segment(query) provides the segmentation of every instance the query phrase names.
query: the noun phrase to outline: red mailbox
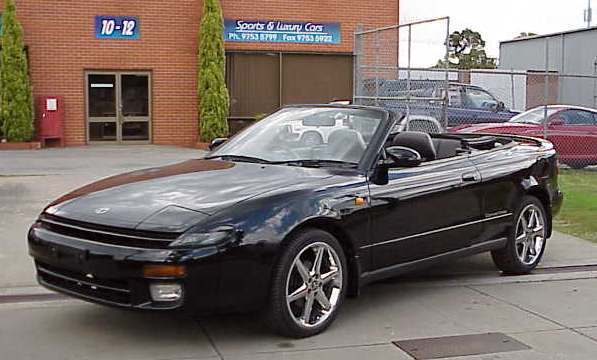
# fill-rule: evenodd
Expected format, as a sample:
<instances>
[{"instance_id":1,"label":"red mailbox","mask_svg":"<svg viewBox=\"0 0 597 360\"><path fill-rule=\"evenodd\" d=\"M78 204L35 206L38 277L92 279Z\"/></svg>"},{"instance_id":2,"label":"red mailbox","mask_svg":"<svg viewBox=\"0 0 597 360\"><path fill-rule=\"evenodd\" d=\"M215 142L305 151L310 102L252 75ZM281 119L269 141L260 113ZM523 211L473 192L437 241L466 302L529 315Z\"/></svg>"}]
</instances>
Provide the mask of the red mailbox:
<instances>
[{"instance_id":1,"label":"red mailbox","mask_svg":"<svg viewBox=\"0 0 597 360\"><path fill-rule=\"evenodd\" d=\"M47 96L38 98L38 112L39 116L38 123L38 137L42 144L42 146L45 146L46 141L51 139L59 141L60 146L64 146L64 103L62 97L52 96Z\"/></svg>"}]
</instances>

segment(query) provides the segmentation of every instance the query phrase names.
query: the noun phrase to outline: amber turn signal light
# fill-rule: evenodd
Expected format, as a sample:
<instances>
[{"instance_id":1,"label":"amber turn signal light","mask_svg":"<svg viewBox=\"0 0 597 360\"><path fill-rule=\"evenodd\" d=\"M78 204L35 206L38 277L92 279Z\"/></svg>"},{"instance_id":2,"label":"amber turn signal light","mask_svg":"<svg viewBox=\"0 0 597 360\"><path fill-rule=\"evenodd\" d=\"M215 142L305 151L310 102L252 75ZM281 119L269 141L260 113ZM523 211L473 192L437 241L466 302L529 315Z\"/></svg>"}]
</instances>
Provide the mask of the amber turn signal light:
<instances>
[{"instance_id":1,"label":"amber turn signal light","mask_svg":"<svg viewBox=\"0 0 597 360\"><path fill-rule=\"evenodd\" d=\"M181 265L145 265L143 268L143 273L144 277L151 278L180 278L185 276L186 272L185 266Z\"/></svg>"},{"instance_id":2,"label":"amber turn signal light","mask_svg":"<svg viewBox=\"0 0 597 360\"><path fill-rule=\"evenodd\" d=\"M366 199L365 199L361 197L358 197L354 199L354 204L357 206L362 206L366 204Z\"/></svg>"}]
</instances>

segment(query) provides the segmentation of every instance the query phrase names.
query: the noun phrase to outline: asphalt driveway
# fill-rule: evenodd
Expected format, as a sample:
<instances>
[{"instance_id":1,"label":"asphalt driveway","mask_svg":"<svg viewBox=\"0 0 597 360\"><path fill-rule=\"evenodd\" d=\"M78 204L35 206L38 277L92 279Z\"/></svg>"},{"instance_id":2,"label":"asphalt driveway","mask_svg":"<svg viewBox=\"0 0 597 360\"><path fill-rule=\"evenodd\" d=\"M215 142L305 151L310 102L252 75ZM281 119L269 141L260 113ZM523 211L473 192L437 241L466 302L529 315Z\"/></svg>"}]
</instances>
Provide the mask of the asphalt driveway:
<instances>
[{"instance_id":1,"label":"asphalt driveway","mask_svg":"<svg viewBox=\"0 0 597 360\"><path fill-rule=\"evenodd\" d=\"M170 147L140 146L131 147L107 146L16 152L0 152L0 318L0 346L2 358L11 359L360 359L411 359L415 356L448 355L437 340L422 342L416 350L401 343L401 349L392 342L416 339L495 333L510 337L509 342L522 344L518 350L465 357L479 359L595 359L597 352L597 244L556 233L549 243L544 262L535 274L521 277L503 277L495 270L488 255L482 255L444 265L415 274L367 286L359 298L349 300L336 322L326 333L309 339L291 340L271 335L260 323L258 314L191 319L162 314L126 312L69 299L44 297L48 292L36 286L32 265L27 253L25 238L27 228L44 206L62 193L99 178L126 171L171 163L200 156L197 150ZM463 349L473 343L465 338L450 339L452 351Z\"/></svg>"}]
</instances>

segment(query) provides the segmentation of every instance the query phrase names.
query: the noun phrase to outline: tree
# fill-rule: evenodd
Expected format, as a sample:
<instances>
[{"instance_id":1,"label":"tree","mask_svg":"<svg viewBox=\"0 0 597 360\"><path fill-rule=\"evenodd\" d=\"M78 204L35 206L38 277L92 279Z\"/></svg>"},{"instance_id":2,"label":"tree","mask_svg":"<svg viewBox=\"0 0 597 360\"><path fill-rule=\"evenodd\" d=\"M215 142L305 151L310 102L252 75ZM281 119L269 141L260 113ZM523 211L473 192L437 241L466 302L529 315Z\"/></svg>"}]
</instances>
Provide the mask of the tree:
<instances>
[{"instance_id":1,"label":"tree","mask_svg":"<svg viewBox=\"0 0 597 360\"><path fill-rule=\"evenodd\" d=\"M16 15L16 8L14 0L7 0L5 9L2 18L2 48L0 52L0 112L3 136L9 141L29 141L33 135L33 106L31 86L28 74L28 68L23 39L23 31Z\"/></svg>"},{"instance_id":2,"label":"tree","mask_svg":"<svg viewBox=\"0 0 597 360\"><path fill-rule=\"evenodd\" d=\"M516 35L515 39L520 39L530 37L537 36L537 34L532 32L521 32L517 37Z\"/></svg>"},{"instance_id":3,"label":"tree","mask_svg":"<svg viewBox=\"0 0 597 360\"><path fill-rule=\"evenodd\" d=\"M199 100L199 113L201 125L201 141L209 142L215 138L228 136L228 127L227 118L229 106L229 97L225 81L225 56L223 32L224 27L222 12L219 0L204 0L199 42L198 96Z\"/></svg>"},{"instance_id":4,"label":"tree","mask_svg":"<svg viewBox=\"0 0 597 360\"><path fill-rule=\"evenodd\" d=\"M448 67L465 70L472 69L494 69L498 66L495 58L490 57L486 54L485 47L486 43L482 38L481 34L468 28L462 31L455 31L449 36L448 49L449 54L448 61ZM445 60L439 60L436 67L446 67Z\"/></svg>"}]
</instances>

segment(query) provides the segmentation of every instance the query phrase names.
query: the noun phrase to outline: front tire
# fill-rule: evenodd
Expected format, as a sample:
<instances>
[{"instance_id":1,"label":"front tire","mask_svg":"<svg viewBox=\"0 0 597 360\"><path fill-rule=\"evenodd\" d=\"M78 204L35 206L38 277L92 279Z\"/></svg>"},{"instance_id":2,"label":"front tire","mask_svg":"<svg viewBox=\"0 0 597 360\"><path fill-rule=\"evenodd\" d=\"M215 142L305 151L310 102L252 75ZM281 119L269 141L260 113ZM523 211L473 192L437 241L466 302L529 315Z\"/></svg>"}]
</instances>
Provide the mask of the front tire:
<instances>
[{"instance_id":1,"label":"front tire","mask_svg":"<svg viewBox=\"0 0 597 360\"><path fill-rule=\"evenodd\" d=\"M270 327L276 332L285 336L300 338L316 335L326 329L334 320L345 298L348 278L346 259L343 250L336 238L327 232L316 229L308 229L294 236L290 243L284 250L278 263L274 269L269 308L267 316Z\"/></svg>"},{"instance_id":2,"label":"front tire","mask_svg":"<svg viewBox=\"0 0 597 360\"><path fill-rule=\"evenodd\" d=\"M527 274L537 267L543 256L546 244L547 224L547 218L545 209L542 203L536 198L532 196L525 196L514 217L514 221L506 247L500 250L492 251L492 257L495 264L500 270L506 274L515 275L522 275Z\"/></svg>"}]
</instances>

